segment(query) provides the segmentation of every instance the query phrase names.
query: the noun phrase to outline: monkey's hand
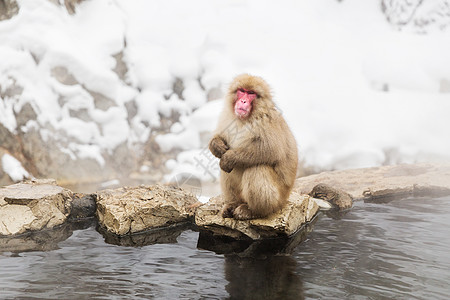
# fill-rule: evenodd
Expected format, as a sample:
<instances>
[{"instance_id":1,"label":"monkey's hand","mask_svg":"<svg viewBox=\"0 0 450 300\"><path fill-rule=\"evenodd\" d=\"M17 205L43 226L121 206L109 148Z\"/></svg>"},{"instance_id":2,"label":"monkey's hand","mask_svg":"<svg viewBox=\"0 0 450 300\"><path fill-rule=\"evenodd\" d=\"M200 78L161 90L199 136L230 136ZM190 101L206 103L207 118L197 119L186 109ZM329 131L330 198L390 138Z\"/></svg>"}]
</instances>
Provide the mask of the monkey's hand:
<instances>
[{"instance_id":1,"label":"monkey's hand","mask_svg":"<svg viewBox=\"0 0 450 300\"><path fill-rule=\"evenodd\" d=\"M209 146L209 148L212 154L218 158L222 158L222 157L229 148L224 139L218 136L216 136L210 141Z\"/></svg>"},{"instance_id":2,"label":"monkey's hand","mask_svg":"<svg viewBox=\"0 0 450 300\"><path fill-rule=\"evenodd\" d=\"M223 154L220 160L220 162L219 164L221 169L226 172L229 173L233 170L236 164L234 151L232 150L228 150L227 152Z\"/></svg>"}]
</instances>

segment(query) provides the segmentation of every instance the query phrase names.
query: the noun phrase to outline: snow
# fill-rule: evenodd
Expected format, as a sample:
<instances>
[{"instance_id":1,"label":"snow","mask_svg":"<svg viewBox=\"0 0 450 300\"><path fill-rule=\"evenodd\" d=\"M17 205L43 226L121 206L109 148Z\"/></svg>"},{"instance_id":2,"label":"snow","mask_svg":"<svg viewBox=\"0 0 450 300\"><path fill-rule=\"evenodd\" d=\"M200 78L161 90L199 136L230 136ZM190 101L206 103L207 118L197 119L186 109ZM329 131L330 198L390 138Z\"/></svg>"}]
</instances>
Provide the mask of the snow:
<instances>
[{"instance_id":1,"label":"snow","mask_svg":"<svg viewBox=\"0 0 450 300\"><path fill-rule=\"evenodd\" d=\"M15 134L19 129L14 114L26 103L30 103L39 116L36 121L30 120L21 130L39 127L43 140L50 134L45 128L48 123L71 139L70 144L60 148L74 159L93 158L102 166L105 162L103 156L121 144L144 143L156 127L161 126L161 118L177 113L180 117L167 134L159 134L156 139L163 151L183 150L176 158L167 163L170 172L168 179L179 173L188 172L203 180L216 180L218 174L217 161L207 155L205 135L211 134L224 100L207 101L209 90L220 88L223 92L234 75L244 72L262 76L272 87L276 103L295 135L302 162L319 170L377 166L382 164L450 160L449 118L450 94L439 92L443 81L450 81L450 36L447 30L431 30L426 34L417 34L412 27L401 31L389 24L381 11L379 2L315 0L303 1L236 0L146 1L107 0L83 1L72 16L62 7L45 0L21 1L19 14L11 19L0 22L0 96L0 123ZM51 71L62 66L77 80L75 84L64 84L54 78ZM128 70L124 81L113 71L116 64L113 55L122 52ZM104 110L97 108L90 92L101 93L117 105ZM14 97L4 96L4 91L15 85L23 87L23 94ZM171 91L176 79L182 79L185 88L181 97ZM129 121L125 103L136 102L137 114ZM70 112L85 109L92 120L84 120L71 116Z\"/></svg>"},{"instance_id":2,"label":"snow","mask_svg":"<svg viewBox=\"0 0 450 300\"><path fill-rule=\"evenodd\" d=\"M3 171L14 181L19 181L30 177L30 174L26 171L18 160L9 154L8 155L7 153L2 156L1 163Z\"/></svg>"}]
</instances>

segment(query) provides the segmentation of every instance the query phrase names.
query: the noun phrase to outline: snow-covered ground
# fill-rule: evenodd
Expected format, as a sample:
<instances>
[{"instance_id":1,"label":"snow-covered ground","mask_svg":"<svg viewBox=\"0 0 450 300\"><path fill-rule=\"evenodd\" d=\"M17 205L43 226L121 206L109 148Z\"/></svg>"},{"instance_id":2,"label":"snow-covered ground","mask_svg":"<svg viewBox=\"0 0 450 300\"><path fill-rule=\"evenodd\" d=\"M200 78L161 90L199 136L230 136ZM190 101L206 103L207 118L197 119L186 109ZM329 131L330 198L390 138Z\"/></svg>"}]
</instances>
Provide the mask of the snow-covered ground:
<instances>
[{"instance_id":1,"label":"snow-covered ground","mask_svg":"<svg viewBox=\"0 0 450 300\"><path fill-rule=\"evenodd\" d=\"M28 122L22 129L39 128L43 140L48 134L45 123L66 134L74 140L62 150L74 159L90 157L103 164L102 154L125 142L129 144L146 142L154 126L160 125L160 114L167 117L175 110L181 115L180 122L173 125L169 134L158 136L157 141L163 150L183 149L176 159L168 161L166 165L172 172L167 178L185 172L207 180L216 179L218 167L206 155L201 133L213 131L222 103L220 99L207 102L207 93L216 87L224 90L234 75L244 72L262 76L271 84L277 105L288 122L298 142L300 155L305 164L320 169L338 169L373 166L392 163L450 159L450 94L441 92L450 90L450 32L436 28L428 30L427 34L418 34L411 28L399 31L387 22L378 1L346 0L342 2L331 0L278 1L260 0L176 0L172 1L158 0L94 0L82 2L75 15L69 15L65 9L46 0L19 0L20 13L12 19L0 22L0 86L3 91L14 85L23 86L23 94L13 97L3 97L0 101L0 122L13 133L18 130L15 114L28 102L38 114L37 120ZM52 76L53 68L63 66L74 76L78 84L64 85ZM114 101L116 105L104 111L95 107L92 97L86 90L102 94ZM116 61L112 56L122 51L128 70L124 81L113 71ZM97 124L71 116L70 110L85 109ZM170 92L177 77L184 82L183 100ZM138 114L128 123L125 104L135 100Z\"/></svg>"}]
</instances>

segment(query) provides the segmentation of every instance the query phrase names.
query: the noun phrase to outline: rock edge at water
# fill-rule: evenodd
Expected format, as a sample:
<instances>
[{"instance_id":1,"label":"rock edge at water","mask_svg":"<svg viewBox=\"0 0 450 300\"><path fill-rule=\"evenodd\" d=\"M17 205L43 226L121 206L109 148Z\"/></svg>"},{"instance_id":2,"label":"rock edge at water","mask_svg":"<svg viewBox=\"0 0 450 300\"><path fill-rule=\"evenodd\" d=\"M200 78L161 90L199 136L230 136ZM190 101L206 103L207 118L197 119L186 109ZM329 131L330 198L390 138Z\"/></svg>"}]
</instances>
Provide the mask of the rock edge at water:
<instances>
[{"instance_id":1,"label":"rock edge at water","mask_svg":"<svg viewBox=\"0 0 450 300\"><path fill-rule=\"evenodd\" d=\"M72 205L72 192L56 185L55 180L33 180L0 188L0 236L7 236L21 234L26 232L52 228L65 222L70 213Z\"/></svg>"},{"instance_id":2,"label":"rock edge at water","mask_svg":"<svg viewBox=\"0 0 450 300\"><path fill-rule=\"evenodd\" d=\"M13 236L52 228L65 223L69 220L77 220L97 215L100 225L110 233L122 236L194 221L194 215L197 226L216 235L223 235L241 239L263 239L278 236L288 236L296 231L303 224L311 219L317 211L315 204L307 194L318 184L329 186L324 200L336 200L333 192L330 199L329 191L339 191L339 197L346 194L351 198L382 202L389 199L413 196L443 196L450 195L450 164L416 164L414 165L401 165L330 172L326 172L297 179L289 204L279 213L264 219L258 219L247 221L240 221L228 218L224 219L218 213L222 205L220 196L212 198L209 203L202 205L193 195L178 188L159 185L129 188L125 187L114 190L105 190L88 195L74 193L57 185L54 180L32 180L0 188L0 237ZM311 194L316 197L323 194L321 190ZM351 202L345 202L343 207L347 209Z\"/></svg>"},{"instance_id":3,"label":"rock edge at water","mask_svg":"<svg viewBox=\"0 0 450 300\"><path fill-rule=\"evenodd\" d=\"M279 212L271 215L265 218L242 221L231 218L222 218L220 210L223 205L223 200L221 196L214 197L206 204L198 208L195 217L195 223L201 229L209 231L216 235L230 236L236 239L241 239L250 238L254 240L269 238L290 236L296 232L306 223L312 220L318 210L317 204L307 195L303 195L293 192L289 197L287 205Z\"/></svg>"},{"instance_id":4,"label":"rock edge at water","mask_svg":"<svg viewBox=\"0 0 450 300\"><path fill-rule=\"evenodd\" d=\"M96 213L100 226L104 227L109 232L118 235L123 235L135 233L155 228L166 227L174 224L178 224L189 221L194 216L195 208L201 204L196 197L191 194L186 192L179 188L159 185L151 186L126 187L115 189L105 190L97 192L97 209Z\"/></svg>"},{"instance_id":5,"label":"rock edge at water","mask_svg":"<svg viewBox=\"0 0 450 300\"><path fill-rule=\"evenodd\" d=\"M404 164L360 169L326 172L297 179L294 189L299 193L308 193L318 184L325 184L334 188L339 189L349 194L355 199L363 199L367 201L382 201L387 199L412 197L415 196L434 196L436 197L450 195L450 163L435 164L427 163L421 163L419 164Z\"/></svg>"}]
</instances>

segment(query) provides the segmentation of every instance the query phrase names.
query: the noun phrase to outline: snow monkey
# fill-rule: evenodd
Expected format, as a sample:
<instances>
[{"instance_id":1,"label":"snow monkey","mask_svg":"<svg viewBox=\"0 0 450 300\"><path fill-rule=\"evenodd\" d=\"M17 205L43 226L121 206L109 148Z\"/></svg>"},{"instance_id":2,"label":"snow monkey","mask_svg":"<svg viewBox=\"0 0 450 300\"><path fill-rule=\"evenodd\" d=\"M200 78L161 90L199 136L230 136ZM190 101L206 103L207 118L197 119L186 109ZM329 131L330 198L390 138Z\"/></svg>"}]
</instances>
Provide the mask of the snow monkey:
<instances>
[{"instance_id":1,"label":"snow monkey","mask_svg":"<svg viewBox=\"0 0 450 300\"><path fill-rule=\"evenodd\" d=\"M209 148L213 155L220 159L220 166L221 170L220 181L225 204L222 210L222 216L243 220L265 217L281 209L286 203L295 181L298 162L298 154L296 142L288 126L272 100L270 88L262 78L245 74L238 76L232 81L225 99L225 104L215 134L209 144Z\"/></svg>"}]
</instances>

